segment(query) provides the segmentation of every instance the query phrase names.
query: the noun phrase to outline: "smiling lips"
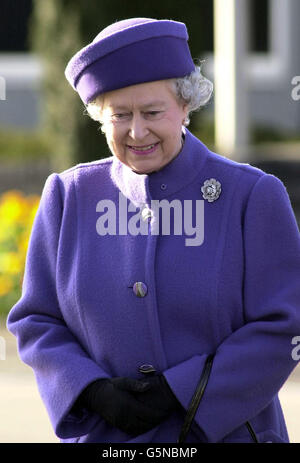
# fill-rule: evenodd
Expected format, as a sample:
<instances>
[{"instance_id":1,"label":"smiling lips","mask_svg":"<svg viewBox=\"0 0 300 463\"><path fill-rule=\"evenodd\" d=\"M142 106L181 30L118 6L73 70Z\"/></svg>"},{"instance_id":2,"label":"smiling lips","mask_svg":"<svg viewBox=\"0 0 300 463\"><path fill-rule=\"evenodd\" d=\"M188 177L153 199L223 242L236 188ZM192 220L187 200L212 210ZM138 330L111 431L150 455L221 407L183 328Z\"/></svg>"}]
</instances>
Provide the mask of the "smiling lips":
<instances>
[{"instance_id":1,"label":"smiling lips","mask_svg":"<svg viewBox=\"0 0 300 463\"><path fill-rule=\"evenodd\" d=\"M138 146L133 146L127 145L127 146L131 152L132 152L135 154L140 154L144 155L145 154L149 154L155 151L159 143L160 142L156 142L156 143L150 145Z\"/></svg>"}]
</instances>

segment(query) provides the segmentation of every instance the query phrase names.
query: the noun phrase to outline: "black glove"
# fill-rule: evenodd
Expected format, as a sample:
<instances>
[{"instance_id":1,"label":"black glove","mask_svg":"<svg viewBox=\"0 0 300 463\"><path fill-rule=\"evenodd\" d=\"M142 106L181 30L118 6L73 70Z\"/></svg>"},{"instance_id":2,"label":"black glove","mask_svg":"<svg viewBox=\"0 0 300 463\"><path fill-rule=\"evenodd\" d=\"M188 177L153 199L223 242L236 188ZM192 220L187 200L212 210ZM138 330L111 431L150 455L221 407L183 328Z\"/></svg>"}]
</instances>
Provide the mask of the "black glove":
<instances>
[{"instance_id":1,"label":"black glove","mask_svg":"<svg viewBox=\"0 0 300 463\"><path fill-rule=\"evenodd\" d=\"M168 417L173 411L182 407L180 403L172 391L163 375L159 374L160 375L150 376L144 380L151 386L148 388L141 394L137 394L133 392L134 395L138 401L146 405L159 411L162 420Z\"/></svg>"},{"instance_id":2,"label":"black glove","mask_svg":"<svg viewBox=\"0 0 300 463\"><path fill-rule=\"evenodd\" d=\"M142 434L157 426L161 420L161 412L150 405L139 401L136 399L150 387L148 381L132 379L127 377L118 377L107 379L99 379L89 385L81 394L76 405L83 406L99 414L109 423L130 435L135 436Z\"/></svg>"}]
</instances>

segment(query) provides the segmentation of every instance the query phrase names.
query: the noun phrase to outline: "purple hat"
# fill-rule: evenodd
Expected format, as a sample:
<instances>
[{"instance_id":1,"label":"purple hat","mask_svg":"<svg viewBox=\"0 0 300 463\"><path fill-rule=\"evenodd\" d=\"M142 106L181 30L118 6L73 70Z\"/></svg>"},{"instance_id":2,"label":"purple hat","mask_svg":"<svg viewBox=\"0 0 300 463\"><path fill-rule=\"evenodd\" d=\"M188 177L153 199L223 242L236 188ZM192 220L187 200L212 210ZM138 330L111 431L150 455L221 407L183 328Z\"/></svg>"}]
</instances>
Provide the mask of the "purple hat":
<instances>
[{"instance_id":1,"label":"purple hat","mask_svg":"<svg viewBox=\"0 0 300 463\"><path fill-rule=\"evenodd\" d=\"M184 23L168 20L160 20L144 18L133 18L114 23L100 32L91 43L83 48L72 57L65 70L66 77L70 84L78 93L84 103L88 103L101 93L141 83L185 76L195 69L188 45L188 33Z\"/></svg>"}]
</instances>

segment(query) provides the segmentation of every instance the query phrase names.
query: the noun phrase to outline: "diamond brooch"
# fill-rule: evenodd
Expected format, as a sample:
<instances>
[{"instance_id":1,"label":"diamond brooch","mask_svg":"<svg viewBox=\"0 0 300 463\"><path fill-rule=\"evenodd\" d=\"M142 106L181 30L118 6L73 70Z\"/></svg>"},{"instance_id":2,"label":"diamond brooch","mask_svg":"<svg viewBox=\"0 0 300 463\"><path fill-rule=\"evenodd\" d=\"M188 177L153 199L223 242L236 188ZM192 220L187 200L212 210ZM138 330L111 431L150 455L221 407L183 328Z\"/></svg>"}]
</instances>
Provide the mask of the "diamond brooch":
<instances>
[{"instance_id":1,"label":"diamond brooch","mask_svg":"<svg viewBox=\"0 0 300 463\"><path fill-rule=\"evenodd\" d=\"M211 179L206 180L201 188L203 198L207 200L208 202L212 202L218 199L221 193L221 183L212 177Z\"/></svg>"}]
</instances>

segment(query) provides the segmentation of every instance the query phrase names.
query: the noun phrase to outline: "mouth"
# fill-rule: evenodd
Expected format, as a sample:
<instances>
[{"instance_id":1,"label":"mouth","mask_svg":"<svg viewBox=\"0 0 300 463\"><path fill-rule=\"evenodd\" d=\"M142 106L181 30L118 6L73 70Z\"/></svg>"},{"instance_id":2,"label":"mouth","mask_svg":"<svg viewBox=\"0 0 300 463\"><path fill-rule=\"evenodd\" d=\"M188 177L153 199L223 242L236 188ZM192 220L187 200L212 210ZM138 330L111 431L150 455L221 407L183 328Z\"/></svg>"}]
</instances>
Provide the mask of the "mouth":
<instances>
[{"instance_id":1,"label":"mouth","mask_svg":"<svg viewBox=\"0 0 300 463\"><path fill-rule=\"evenodd\" d=\"M126 145L130 150L136 154L148 154L154 152L159 144L159 142L158 142L151 144L147 145L139 146Z\"/></svg>"}]
</instances>

